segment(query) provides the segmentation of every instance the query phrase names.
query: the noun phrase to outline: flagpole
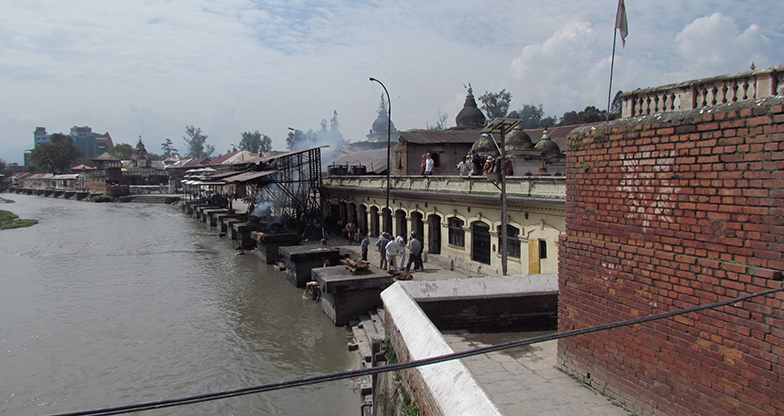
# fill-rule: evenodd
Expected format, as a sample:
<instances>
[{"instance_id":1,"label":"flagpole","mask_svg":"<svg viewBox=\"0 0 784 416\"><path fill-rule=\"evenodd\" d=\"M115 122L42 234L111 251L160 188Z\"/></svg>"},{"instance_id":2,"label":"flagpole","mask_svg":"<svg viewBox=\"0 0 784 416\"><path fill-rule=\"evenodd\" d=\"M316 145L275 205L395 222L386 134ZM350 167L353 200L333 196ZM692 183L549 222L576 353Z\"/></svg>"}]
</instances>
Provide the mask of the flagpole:
<instances>
[{"instance_id":1,"label":"flagpole","mask_svg":"<svg viewBox=\"0 0 784 416\"><path fill-rule=\"evenodd\" d=\"M616 15L616 23L614 26L614 30L613 45L611 63L611 68L608 95L607 106L606 121L609 121L610 110L612 90L612 85L614 65L614 60L616 48L617 36L617 21L618 17Z\"/></svg>"}]
</instances>

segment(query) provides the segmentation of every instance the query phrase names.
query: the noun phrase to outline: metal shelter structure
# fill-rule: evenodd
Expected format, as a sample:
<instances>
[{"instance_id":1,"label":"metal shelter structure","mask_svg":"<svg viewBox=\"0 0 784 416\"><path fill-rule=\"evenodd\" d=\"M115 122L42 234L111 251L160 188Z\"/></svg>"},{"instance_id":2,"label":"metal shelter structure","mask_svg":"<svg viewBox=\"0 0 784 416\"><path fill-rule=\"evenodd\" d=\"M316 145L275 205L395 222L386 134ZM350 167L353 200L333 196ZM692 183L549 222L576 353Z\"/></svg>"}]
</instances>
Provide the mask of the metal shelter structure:
<instances>
[{"instance_id":1,"label":"metal shelter structure","mask_svg":"<svg viewBox=\"0 0 784 416\"><path fill-rule=\"evenodd\" d=\"M313 148L253 159L247 161L248 170L241 174L223 179L228 183L233 183L244 188L244 195L252 200L249 212L252 216L266 219L269 225L273 225L297 232L301 238L322 238L323 234L321 155L321 149L328 146L321 146Z\"/></svg>"},{"instance_id":2,"label":"metal shelter structure","mask_svg":"<svg viewBox=\"0 0 784 416\"><path fill-rule=\"evenodd\" d=\"M204 176L199 180L182 181L183 183L201 188L208 187L211 193L231 194L232 198L243 199L248 203L249 220L265 222L272 231L288 231L297 232L301 238L323 238L321 155L321 149L329 146L320 146L292 152L250 159L238 164L233 164L232 171L223 171Z\"/></svg>"}]
</instances>

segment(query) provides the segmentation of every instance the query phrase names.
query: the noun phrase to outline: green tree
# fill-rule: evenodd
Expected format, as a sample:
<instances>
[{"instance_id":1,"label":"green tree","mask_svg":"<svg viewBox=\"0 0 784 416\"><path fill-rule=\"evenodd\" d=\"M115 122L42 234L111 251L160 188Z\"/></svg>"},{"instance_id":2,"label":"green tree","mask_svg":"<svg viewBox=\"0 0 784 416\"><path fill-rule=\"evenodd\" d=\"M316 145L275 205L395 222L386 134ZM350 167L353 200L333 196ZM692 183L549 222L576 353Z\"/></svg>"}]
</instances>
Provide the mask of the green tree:
<instances>
[{"instance_id":1,"label":"green tree","mask_svg":"<svg viewBox=\"0 0 784 416\"><path fill-rule=\"evenodd\" d=\"M623 100L622 101L621 95L624 91L619 90L616 94L612 101L610 108L610 119L620 118L621 117Z\"/></svg>"},{"instance_id":2,"label":"green tree","mask_svg":"<svg viewBox=\"0 0 784 416\"><path fill-rule=\"evenodd\" d=\"M580 112L571 111L564 114L560 120L559 125L563 126L567 125L584 124L606 121L607 117L607 113L606 110L600 110L594 106L589 106Z\"/></svg>"},{"instance_id":3,"label":"green tree","mask_svg":"<svg viewBox=\"0 0 784 416\"><path fill-rule=\"evenodd\" d=\"M201 128L197 128L192 125L186 127L186 131L187 137L183 137L188 149L186 156L196 158L205 158L210 156L215 151L215 147L211 145L207 145L206 142L208 136L203 134Z\"/></svg>"},{"instance_id":4,"label":"green tree","mask_svg":"<svg viewBox=\"0 0 784 416\"><path fill-rule=\"evenodd\" d=\"M272 140L269 136L262 134L257 130L252 133L250 132L242 132L242 138L238 146L238 150L245 150L254 153L260 153L264 151L270 151Z\"/></svg>"},{"instance_id":5,"label":"green tree","mask_svg":"<svg viewBox=\"0 0 784 416\"><path fill-rule=\"evenodd\" d=\"M170 157L174 154L178 152L178 150L177 149L173 147L173 143L171 139L167 138L164 140L166 141L161 144L161 147L163 151L162 157L165 159Z\"/></svg>"},{"instance_id":6,"label":"green tree","mask_svg":"<svg viewBox=\"0 0 784 416\"><path fill-rule=\"evenodd\" d=\"M32 161L36 168L44 172L49 172L57 174L68 172L75 162L83 156L74 142L72 137L60 133L56 133L51 135L49 143L38 144L31 152Z\"/></svg>"},{"instance_id":7,"label":"green tree","mask_svg":"<svg viewBox=\"0 0 784 416\"><path fill-rule=\"evenodd\" d=\"M521 119L520 127L524 129L530 129L543 127L542 122L544 119L544 113L543 106L540 104L539 106L524 104L522 109L513 111L508 114L508 118Z\"/></svg>"},{"instance_id":8,"label":"green tree","mask_svg":"<svg viewBox=\"0 0 784 416\"><path fill-rule=\"evenodd\" d=\"M132 159L134 148L130 144L124 143L117 143L108 153L117 158L121 160L128 160Z\"/></svg>"},{"instance_id":9,"label":"green tree","mask_svg":"<svg viewBox=\"0 0 784 416\"><path fill-rule=\"evenodd\" d=\"M507 114L511 102L512 94L504 89L497 93L487 92L478 98L482 103L481 108L485 113L489 121L497 118L505 118Z\"/></svg>"}]
</instances>

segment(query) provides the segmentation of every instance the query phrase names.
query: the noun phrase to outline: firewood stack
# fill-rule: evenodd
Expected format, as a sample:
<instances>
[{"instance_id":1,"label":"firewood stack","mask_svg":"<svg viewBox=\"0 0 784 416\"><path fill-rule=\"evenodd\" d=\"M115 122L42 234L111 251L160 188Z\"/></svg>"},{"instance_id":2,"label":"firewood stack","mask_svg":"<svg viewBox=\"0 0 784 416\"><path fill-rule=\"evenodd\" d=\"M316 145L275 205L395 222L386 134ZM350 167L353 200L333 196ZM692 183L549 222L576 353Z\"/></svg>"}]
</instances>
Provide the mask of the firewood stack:
<instances>
[{"instance_id":1,"label":"firewood stack","mask_svg":"<svg viewBox=\"0 0 784 416\"><path fill-rule=\"evenodd\" d=\"M345 260L347 270L348 269L353 275L365 274L370 272L370 262L363 260L359 260L355 261L347 257Z\"/></svg>"},{"instance_id":2,"label":"firewood stack","mask_svg":"<svg viewBox=\"0 0 784 416\"><path fill-rule=\"evenodd\" d=\"M411 280L413 279L413 275L405 271L399 270L395 271L391 271L388 273L392 274L395 280Z\"/></svg>"}]
</instances>

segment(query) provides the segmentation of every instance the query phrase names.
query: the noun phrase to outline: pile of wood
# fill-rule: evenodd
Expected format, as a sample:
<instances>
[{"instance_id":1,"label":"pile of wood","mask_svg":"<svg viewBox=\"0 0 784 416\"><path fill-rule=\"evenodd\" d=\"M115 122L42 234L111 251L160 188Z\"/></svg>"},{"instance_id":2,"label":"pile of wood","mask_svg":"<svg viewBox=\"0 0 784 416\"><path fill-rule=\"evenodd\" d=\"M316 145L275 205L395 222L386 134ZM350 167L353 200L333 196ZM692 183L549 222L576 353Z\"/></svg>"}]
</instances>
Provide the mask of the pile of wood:
<instances>
[{"instance_id":1,"label":"pile of wood","mask_svg":"<svg viewBox=\"0 0 784 416\"><path fill-rule=\"evenodd\" d=\"M413 279L413 275L405 271L401 270L398 270L394 271L390 271L389 273L393 276L395 280L411 280Z\"/></svg>"},{"instance_id":2,"label":"pile of wood","mask_svg":"<svg viewBox=\"0 0 784 416\"><path fill-rule=\"evenodd\" d=\"M355 261L349 258L345 259L346 268L354 275L365 274L370 272L370 262L363 260L359 260Z\"/></svg>"}]
</instances>

